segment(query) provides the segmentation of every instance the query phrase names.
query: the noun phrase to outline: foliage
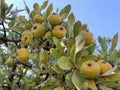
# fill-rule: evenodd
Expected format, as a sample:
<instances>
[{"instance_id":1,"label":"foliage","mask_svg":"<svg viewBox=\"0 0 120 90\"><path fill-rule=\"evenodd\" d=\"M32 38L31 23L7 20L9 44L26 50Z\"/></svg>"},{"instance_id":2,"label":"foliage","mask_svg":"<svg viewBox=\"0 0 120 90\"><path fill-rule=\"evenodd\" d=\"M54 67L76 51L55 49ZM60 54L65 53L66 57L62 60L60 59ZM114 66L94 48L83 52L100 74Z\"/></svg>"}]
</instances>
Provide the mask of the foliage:
<instances>
[{"instance_id":1,"label":"foliage","mask_svg":"<svg viewBox=\"0 0 120 90\"><path fill-rule=\"evenodd\" d=\"M120 50L117 50L116 47L118 40L118 33L115 34L112 39L105 39L100 36L98 37L99 47L97 46L98 44L94 41L90 42L90 44L86 46L85 44L86 40L86 36L80 31L90 32L86 24L82 24L79 20L77 22L74 15L71 11L71 5L67 5L60 10L53 11L54 8L52 3L48 4L48 0L44 1L42 5L37 4L39 3L34 3L32 12L29 8L24 0L25 9L13 11L13 4L9 6L6 4L4 0L1 0L0 9L0 66L0 89L11 90L19 89L28 90L85 90L114 90L112 89L118 90L120 86ZM93 60L96 62L100 60L104 60L112 65L112 69L111 69L104 73L93 79L85 79L80 70L80 68L82 63L89 60ZM26 62L19 62L18 57L19 52L17 50L22 48L26 48L29 52L29 60L26 60ZM57 34L62 33L63 37L58 39L53 33L53 28L58 25L64 27L66 31L56 32ZM56 14L63 19L58 20L56 15L53 22L48 19L51 14ZM18 15L18 13L25 10L28 14L28 17L22 15ZM37 21L34 18L35 15L41 15L39 19L40 20L42 15L42 21ZM40 26L37 29L36 23L42 25L45 31L41 35L42 30ZM38 31L33 35L30 30L33 29ZM23 53L21 54L21 58L25 56L27 54ZM36 39L36 35L38 35L37 37ZM89 37L87 37L90 41ZM90 68L85 68L88 69Z\"/></svg>"}]
</instances>

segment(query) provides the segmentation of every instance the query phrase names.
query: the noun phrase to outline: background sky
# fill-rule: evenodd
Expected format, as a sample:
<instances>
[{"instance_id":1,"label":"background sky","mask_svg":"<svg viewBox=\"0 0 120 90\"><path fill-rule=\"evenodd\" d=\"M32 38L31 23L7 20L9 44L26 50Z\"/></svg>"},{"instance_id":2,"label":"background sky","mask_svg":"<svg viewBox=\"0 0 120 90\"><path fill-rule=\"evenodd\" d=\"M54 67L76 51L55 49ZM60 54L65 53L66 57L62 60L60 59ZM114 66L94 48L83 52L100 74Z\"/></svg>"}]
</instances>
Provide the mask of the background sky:
<instances>
[{"instance_id":1,"label":"background sky","mask_svg":"<svg viewBox=\"0 0 120 90\"><path fill-rule=\"evenodd\" d=\"M73 12L75 16L76 21L79 20L80 20L82 24L86 23L88 26L89 31L93 33L95 37L95 40L97 40L97 37L100 36L108 38L112 38L118 31L119 37L117 48L119 49L120 47L120 0L49 0L49 3L53 3L54 9L58 8L61 9L65 6L69 4L71 4L72 10L71 8L71 12ZM14 8L17 7L23 10L24 6L23 0L7 0L5 1L9 4L14 4ZM40 5L46 0L25 0L26 2L26 3L30 9L33 9L33 4L36 2L40 4Z\"/></svg>"}]
</instances>

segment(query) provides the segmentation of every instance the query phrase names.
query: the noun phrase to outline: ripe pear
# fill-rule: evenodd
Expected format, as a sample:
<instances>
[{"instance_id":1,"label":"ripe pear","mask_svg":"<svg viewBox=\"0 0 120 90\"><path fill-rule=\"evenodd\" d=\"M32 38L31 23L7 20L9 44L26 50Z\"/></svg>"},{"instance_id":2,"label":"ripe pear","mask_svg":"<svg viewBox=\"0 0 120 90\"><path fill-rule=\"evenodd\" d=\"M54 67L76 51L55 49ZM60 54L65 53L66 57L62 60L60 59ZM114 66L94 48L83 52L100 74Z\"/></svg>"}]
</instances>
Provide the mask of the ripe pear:
<instances>
[{"instance_id":1,"label":"ripe pear","mask_svg":"<svg viewBox=\"0 0 120 90\"><path fill-rule=\"evenodd\" d=\"M80 71L84 78L91 79L97 78L100 74L100 67L98 63L94 61L90 60L88 61L86 61L81 64Z\"/></svg>"},{"instance_id":2,"label":"ripe pear","mask_svg":"<svg viewBox=\"0 0 120 90\"><path fill-rule=\"evenodd\" d=\"M92 33L87 31L81 31L81 33L85 35L85 46L89 46L90 45L94 42L94 38Z\"/></svg>"},{"instance_id":3,"label":"ripe pear","mask_svg":"<svg viewBox=\"0 0 120 90\"><path fill-rule=\"evenodd\" d=\"M43 16L39 14L36 14L34 17L35 22L38 23L42 23L44 20Z\"/></svg>"},{"instance_id":4,"label":"ripe pear","mask_svg":"<svg viewBox=\"0 0 120 90\"><path fill-rule=\"evenodd\" d=\"M22 33L21 42L22 44L27 45L25 46L32 45L33 44L33 40L32 35L30 31L26 31Z\"/></svg>"},{"instance_id":5,"label":"ripe pear","mask_svg":"<svg viewBox=\"0 0 120 90\"><path fill-rule=\"evenodd\" d=\"M62 18L59 14L55 13L53 13L49 15L48 20L52 26L60 25L62 20Z\"/></svg>"},{"instance_id":6,"label":"ripe pear","mask_svg":"<svg viewBox=\"0 0 120 90\"><path fill-rule=\"evenodd\" d=\"M54 36L59 39L61 39L65 36L67 31L66 30L63 26L59 25L58 25L54 27L52 32L53 36Z\"/></svg>"},{"instance_id":7,"label":"ripe pear","mask_svg":"<svg viewBox=\"0 0 120 90\"><path fill-rule=\"evenodd\" d=\"M31 30L32 34L35 38L39 38L43 36L45 33L45 29L44 25L37 23L35 24L34 24Z\"/></svg>"},{"instance_id":8,"label":"ripe pear","mask_svg":"<svg viewBox=\"0 0 120 90\"><path fill-rule=\"evenodd\" d=\"M17 59L17 60L22 63L26 63L29 59L29 52L26 48L22 48L17 50L17 56L18 54Z\"/></svg>"},{"instance_id":9,"label":"ripe pear","mask_svg":"<svg viewBox=\"0 0 120 90\"><path fill-rule=\"evenodd\" d=\"M112 69L112 65L109 63L103 60L99 60L98 63L99 64L101 69L100 73L103 74L109 70Z\"/></svg>"}]
</instances>

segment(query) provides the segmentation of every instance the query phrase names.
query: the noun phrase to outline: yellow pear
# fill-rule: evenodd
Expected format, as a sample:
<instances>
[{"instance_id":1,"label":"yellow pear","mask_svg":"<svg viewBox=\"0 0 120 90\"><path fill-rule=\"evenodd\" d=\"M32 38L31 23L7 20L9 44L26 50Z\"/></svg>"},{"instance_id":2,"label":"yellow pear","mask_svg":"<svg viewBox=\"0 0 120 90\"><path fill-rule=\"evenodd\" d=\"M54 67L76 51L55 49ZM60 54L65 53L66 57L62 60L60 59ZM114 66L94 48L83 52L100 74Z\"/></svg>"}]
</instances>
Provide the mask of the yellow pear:
<instances>
[{"instance_id":1,"label":"yellow pear","mask_svg":"<svg viewBox=\"0 0 120 90\"><path fill-rule=\"evenodd\" d=\"M26 63L29 59L29 52L26 48L22 48L17 50L17 56L18 54L17 60L22 63Z\"/></svg>"},{"instance_id":2,"label":"yellow pear","mask_svg":"<svg viewBox=\"0 0 120 90\"><path fill-rule=\"evenodd\" d=\"M87 31L81 31L81 33L85 35L85 46L89 46L90 45L94 42L94 38L92 33Z\"/></svg>"},{"instance_id":3,"label":"yellow pear","mask_svg":"<svg viewBox=\"0 0 120 90\"><path fill-rule=\"evenodd\" d=\"M55 13L53 13L49 15L48 20L52 26L55 26L61 24L62 18L59 14Z\"/></svg>"},{"instance_id":4,"label":"yellow pear","mask_svg":"<svg viewBox=\"0 0 120 90\"><path fill-rule=\"evenodd\" d=\"M26 31L22 33L21 42L22 44L27 45L25 46L32 45L33 44L33 40L32 35L30 31Z\"/></svg>"},{"instance_id":5,"label":"yellow pear","mask_svg":"<svg viewBox=\"0 0 120 90\"><path fill-rule=\"evenodd\" d=\"M94 61L90 60L88 61L86 61L82 63L80 67L80 71L84 78L91 79L97 78L100 74L100 67L98 63Z\"/></svg>"},{"instance_id":6,"label":"yellow pear","mask_svg":"<svg viewBox=\"0 0 120 90\"><path fill-rule=\"evenodd\" d=\"M34 24L31 30L32 34L35 38L39 38L43 36L45 33L45 29L44 25L37 23L35 24Z\"/></svg>"},{"instance_id":7,"label":"yellow pear","mask_svg":"<svg viewBox=\"0 0 120 90\"><path fill-rule=\"evenodd\" d=\"M63 26L59 25L58 25L54 27L52 32L53 36L54 36L59 39L61 39L65 36L67 31L66 30Z\"/></svg>"},{"instance_id":8,"label":"yellow pear","mask_svg":"<svg viewBox=\"0 0 120 90\"><path fill-rule=\"evenodd\" d=\"M36 14L34 17L35 22L38 23L42 23L44 20L43 16L39 14Z\"/></svg>"},{"instance_id":9,"label":"yellow pear","mask_svg":"<svg viewBox=\"0 0 120 90\"><path fill-rule=\"evenodd\" d=\"M98 63L100 65L101 71L100 73L103 74L109 70L112 69L112 65L109 63L103 60L99 60Z\"/></svg>"}]
</instances>

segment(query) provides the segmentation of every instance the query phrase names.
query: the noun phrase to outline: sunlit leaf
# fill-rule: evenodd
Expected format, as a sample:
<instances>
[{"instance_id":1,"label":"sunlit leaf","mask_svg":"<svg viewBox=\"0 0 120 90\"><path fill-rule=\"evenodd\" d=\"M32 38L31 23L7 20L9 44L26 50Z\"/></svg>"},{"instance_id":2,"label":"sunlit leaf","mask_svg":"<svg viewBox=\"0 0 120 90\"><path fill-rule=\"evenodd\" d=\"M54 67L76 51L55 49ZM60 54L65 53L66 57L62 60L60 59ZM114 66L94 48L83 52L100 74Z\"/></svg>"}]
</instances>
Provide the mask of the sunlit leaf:
<instances>
[{"instance_id":1,"label":"sunlit leaf","mask_svg":"<svg viewBox=\"0 0 120 90\"><path fill-rule=\"evenodd\" d=\"M59 73L63 73L65 72L56 65L51 65L51 68L56 72L59 74Z\"/></svg>"},{"instance_id":2,"label":"sunlit leaf","mask_svg":"<svg viewBox=\"0 0 120 90\"><path fill-rule=\"evenodd\" d=\"M69 58L64 56L62 56L58 61L58 63L57 63L60 69L61 68L63 70L69 70L73 67L71 63Z\"/></svg>"},{"instance_id":3,"label":"sunlit leaf","mask_svg":"<svg viewBox=\"0 0 120 90\"><path fill-rule=\"evenodd\" d=\"M63 16L61 15L66 14L66 17L68 15L71 9L71 5L69 5L65 6L62 10L61 8L60 15Z\"/></svg>"},{"instance_id":4,"label":"sunlit leaf","mask_svg":"<svg viewBox=\"0 0 120 90\"><path fill-rule=\"evenodd\" d=\"M44 1L40 8L40 10L42 10L46 8L48 4L48 0Z\"/></svg>"},{"instance_id":5,"label":"sunlit leaf","mask_svg":"<svg viewBox=\"0 0 120 90\"><path fill-rule=\"evenodd\" d=\"M115 72L114 74L102 77L103 81L119 81L120 79L120 72Z\"/></svg>"},{"instance_id":6,"label":"sunlit leaf","mask_svg":"<svg viewBox=\"0 0 120 90\"><path fill-rule=\"evenodd\" d=\"M85 61L92 60L97 60L97 57L93 55L87 55L79 61L79 64L81 64Z\"/></svg>"},{"instance_id":7,"label":"sunlit leaf","mask_svg":"<svg viewBox=\"0 0 120 90\"><path fill-rule=\"evenodd\" d=\"M75 50L75 54L76 54L81 50L83 49L85 41L85 38L83 34L80 33L76 36L75 41L76 49Z\"/></svg>"},{"instance_id":8,"label":"sunlit leaf","mask_svg":"<svg viewBox=\"0 0 120 90\"><path fill-rule=\"evenodd\" d=\"M78 71L74 71L73 75L72 76L72 81L75 86L77 90L82 90L83 86L83 82L81 82L81 79L79 73L76 72Z\"/></svg>"},{"instance_id":9,"label":"sunlit leaf","mask_svg":"<svg viewBox=\"0 0 120 90\"><path fill-rule=\"evenodd\" d=\"M51 48L50 51L51 55L53 55L53 57L59 59L61 56L59 52L57 52L59 51L54 48Z\"/></svg>"},{"instance_id":10,"label":"sunlit leaf","mask_svg":"<svg viewBox=\"0 0 120 90\"><path fill-rule=\"evenodd\" d=\"M53 40L56 46L59 51L59 52L63 53L64 52L64 48L62 46L60 41L55 37L53 37Z\"/></svg>"},{"instance_id":11,"label":"sunlit leaf","mask_svg":"<svg viewBox=\"0 0 120 90\"><path fill-rule=\"evenodd\" d=\"M24 16L19 16L19 19L20 23L24 25L25 24L27 24L27 21Z\"/></svg>"},{"instance_id":12,"label":"sunlit leaf","mask_svg":"<svg viewBox=\"0 0 120 90\"><path fill-rule=\"evenodd\" d=\"M92 80L86 79L85 82L88 83L88 87L93 90L98 90L98 89L94 80Z\"/></svg>"},{"instance_id":13,"label":"sunlit leaf","mask_svg":"<svg viewBox=\"0 0 120 90\"><path fill-rule=\"evenodd\" d=\"M88 55L84 57L83 60L83 61L92 60L97 60L97 57L94 55Z\"/></svg>"},{"instance_id":14,"label":"sunlit leaf","mask_svg":"<svg viewBox=\"0 0 120 90\"><path fill-rule=\"evenodd\" d=\"M112 44L110 49L111 53L115 48L117 44L118 40L118 33L116 33L113 38L112 40Z\"/></svg>"},{"instance_id":15,"label":"sunlit leaf","mask_svg":"<svg viewBox=\"0 0 120 90\"><path fill-rule=\"evenodd\" d=\"M73 13L71 13L68 17L68 21L70 26L74 26L73 25L75 21L75 17Z\"/></svg>"},{"instance_id":16,"label":"sunlit leaf","mask_svg":"<svg viewBox=\"0 0 120 90\"><path fill-rule=\"evenodd\" d=\"M52 3L48 6L46 16L47 18L52 12L53 8L53 4Z\"/></svg>"}]
</instances>

